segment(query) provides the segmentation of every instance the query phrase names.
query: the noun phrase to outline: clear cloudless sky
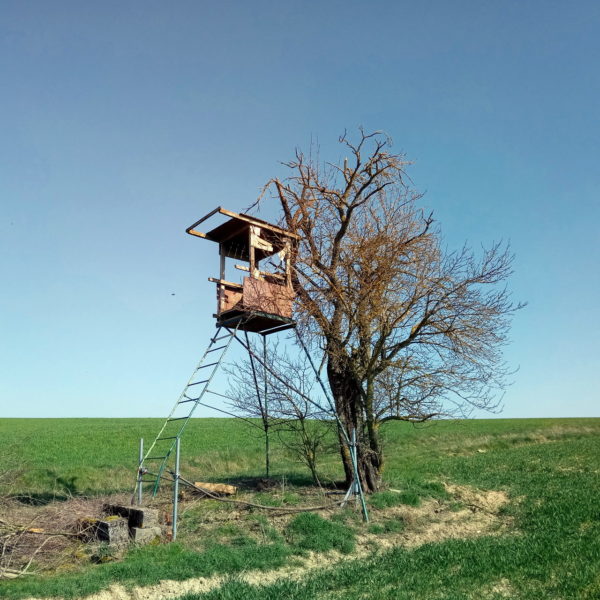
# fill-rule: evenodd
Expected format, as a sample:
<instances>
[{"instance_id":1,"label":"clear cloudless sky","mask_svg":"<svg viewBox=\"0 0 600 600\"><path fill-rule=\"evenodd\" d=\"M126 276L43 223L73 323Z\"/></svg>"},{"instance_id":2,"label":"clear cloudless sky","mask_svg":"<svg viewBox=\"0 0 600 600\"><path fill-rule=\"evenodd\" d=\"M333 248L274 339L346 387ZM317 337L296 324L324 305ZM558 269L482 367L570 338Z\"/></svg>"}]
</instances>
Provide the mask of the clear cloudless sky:
<instances>
[{"instance_id":1,"label":"clear cloudless sky","mask_svg":"<svg viewBox=\"0 0 600 600\"><path fill-rule=\"evenodd\" d=\"M425 193L422 205L434 211L450 249L467 242L476 248L499 239L509 240L517 257L510 287L516 299L530 303L515 317L506 359L519 370L504 399L504 417L600 416L599 379L600 1L328 1L64 1L0 0L0 417L88 417L163 416L175 400L213 332L214 286L206 278L218 274L217 247L185 233L184 228L217 205L238 211L251 204L268 178L285 173L279 162L318 139L323 157L337 160L342 154L336 138L346 129L385 130L414 163L409 172L416 188Z\"/></svg>"}]
</instances>

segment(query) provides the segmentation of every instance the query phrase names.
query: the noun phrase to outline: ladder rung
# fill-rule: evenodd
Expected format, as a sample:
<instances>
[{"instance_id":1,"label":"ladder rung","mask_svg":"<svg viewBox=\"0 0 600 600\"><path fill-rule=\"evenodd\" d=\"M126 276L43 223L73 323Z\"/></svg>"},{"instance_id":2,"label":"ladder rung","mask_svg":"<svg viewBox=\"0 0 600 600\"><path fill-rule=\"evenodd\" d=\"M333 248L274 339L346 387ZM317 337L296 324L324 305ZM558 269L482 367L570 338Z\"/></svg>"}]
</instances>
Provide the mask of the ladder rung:
<instances>
[{"instance_id":1,"label":"ladder rung","mask_svg":"<svg viewBox=\"0 0 600 600\"><path fill-rule=\"evenodd\" d=\"M220 364L236 332L225 327L226 334L218 335L222 330L220 325L214 337L210 338L210 344L191 378L197 377L200 370L214 367L213 371L208 371L203 374L209 378L188 383L171 414L175 413L178 405L186 403L196 403L190 407L190 412L186 416L176 417L168 417L161 431L161 434L169 422L188 421L207 389L216 370ZM154 484L153 497L157 493L160 483L161 475L171 456L175 440L178 440L185 427L185 423L168 428L165 433L179 430L179 434L171 436L156 437L153 445L162 441L173 443L157 445L156 450L167 451L166 455L145 457L143 462L162 461L159 467L159 472L156 476L147 469L143 473L140 465L140 484ZM208 354L222 350L216 361L204 364ZM191 398L187 393L189 387L201 385L205 386L194 391L200 395ZM220 341L225 341L221 346L214 345ZM143 474L151 478L142 478ZM185 412L184 408L179 412Z\"/></svg>"},{"instance_id":2,"label":"ladder rung","mask_svg":"<svg viewBox=\"0 0 600 600\"><path fill-rule=\"evenodd\" d=\"M226 338L231 336L231 334L229 333L218 337L216 337L211 339L211 343L215 343L215 342Z\"/></svg>"},{"instance_id":3,"label":"ladder rung","mask_svg":"<svg viewBox=\"0 0 600 600\"><path fill-rule=\"evenodd\" d=\"M223 345L218 347L207 351L207 354L224 348L227 346L225 345Z\"/></svg>"}]
</instances>

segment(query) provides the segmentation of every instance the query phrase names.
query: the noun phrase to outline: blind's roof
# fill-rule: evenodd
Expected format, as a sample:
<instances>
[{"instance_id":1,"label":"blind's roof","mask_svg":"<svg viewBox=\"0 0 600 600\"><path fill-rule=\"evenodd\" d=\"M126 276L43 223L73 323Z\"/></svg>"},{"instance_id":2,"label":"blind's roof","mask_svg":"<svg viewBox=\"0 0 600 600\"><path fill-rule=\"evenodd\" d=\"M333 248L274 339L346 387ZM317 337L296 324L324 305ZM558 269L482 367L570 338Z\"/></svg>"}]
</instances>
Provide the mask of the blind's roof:
<instances>
[{"instance_id":1,"label":"blind's roof","mask_svg":"<svg viewBox=\"0 0 600 600\"><path fill-rule=\"evenodd\" d=\"M273 247L273 251L259 250L260 258L277 253L285 247L286 241L294 241L299 240L300 236L258 218L244 214L240 214L218 207L186 229L189 234L222 244L226 255L248 261L249 249L249 230L251 226L261 227L261 238L270 243ZM225 221L205 233L195 230L196 226L217 214L227 217Z\"/></svg>"}]
</instances>

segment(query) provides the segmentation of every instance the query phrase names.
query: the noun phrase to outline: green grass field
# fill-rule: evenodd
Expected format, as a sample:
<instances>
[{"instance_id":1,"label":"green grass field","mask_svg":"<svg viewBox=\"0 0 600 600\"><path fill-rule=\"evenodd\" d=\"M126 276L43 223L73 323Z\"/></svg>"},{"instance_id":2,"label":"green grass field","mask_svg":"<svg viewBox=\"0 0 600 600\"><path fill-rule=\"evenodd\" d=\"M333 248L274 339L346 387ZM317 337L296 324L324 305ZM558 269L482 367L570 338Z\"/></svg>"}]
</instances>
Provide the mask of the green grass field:
<instances>
[{"instance_id":1,"label":"green grass field","mask_svg":"<svg viewBox=\"0 0 600 600\"><path fill-rule=\"evenodd\" d=\"M506 492L510 501L501 511L512 527L477 537L433 541L413 547L400 546L306 573L300 581L272 580L266 585L253 585L235 575L250 569L273 569L297 560L308 551L324 552L330 549L351 552L345 541L364 534L367 527L356 520L326 519L331 525L305 517L276 530L268 516L253 514L233 525L221 524L220 537L215 543L194 546L193 536L202 537L209 505L185 515L181 523L190 529L180 543L133 550L124 560L48 577L37 577L0 583L0 597L19 598L35 595L82 597L118 581L126 585L149 585L164 579L176 580L227 572L230 579L216 589L191 598L280 598L457 599L461 598L600 599L600 419L545 419L541 420L488 420L432 423L421 427L390 423L383 432L387 441L385 478L387 485L403 492L401 501L408 505L444 495L442 483ZM74 495L129 491L132 485L139 437L152 438L159 420L104 419L22 420L0 420L4 460L23 470L12 486L12 492L44 500ZM262 475L262 441L241 423L229 420L195 419L183 440L183 473L191 478L234 482L242 478ZM295 486L308 483L308 473L279 448L274 448L274 477L285 477L291 497ZM371 533L390 531L394 522L377 519L377 508L386 504L388 496L382 495L370 501L375 513ZM335 480L341 476L336 456L325 456L322 467L325 479Z\"/></svg>"}]
</instances>

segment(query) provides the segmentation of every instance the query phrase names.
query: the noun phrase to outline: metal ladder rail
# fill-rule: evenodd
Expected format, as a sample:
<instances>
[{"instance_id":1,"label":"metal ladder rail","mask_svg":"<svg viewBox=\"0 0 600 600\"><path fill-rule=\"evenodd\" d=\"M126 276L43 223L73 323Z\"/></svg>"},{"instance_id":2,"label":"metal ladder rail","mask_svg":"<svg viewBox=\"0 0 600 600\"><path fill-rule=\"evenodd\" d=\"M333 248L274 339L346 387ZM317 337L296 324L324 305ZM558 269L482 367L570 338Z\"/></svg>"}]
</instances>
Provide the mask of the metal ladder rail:
<instances>
[{"instance_id":1,"label":"metal ladder rail","mask_svg":"<svg viewBox=\"0 0 600 600\"><path fill-rule=\"evenodd\" d=\"M191 377L156 438L155 443L161 441L171 440L171 444L165 452L163 457L154 457L161 461L156 474L156 478L151 495L155 497L158 491L161 479L171 455L186 426L207 390L208 386L219 367L229 347L234 334L230 331L222 337L218 335L220 328L214 338L198 366L195 370ZM163 438L162 434L167 426L174 421L182 421L181 425L174 434ZM214 363L207 365L202 364L210 352L214 351L222 349L219 359ZM197 382L193 381L200 370L210 366L214 366L207 379ZM190 411L185 415L181 417L175 417L173 416L178 407L187 403L191 403ZM197 397L193 398L187 395L190 388L196 385L202 385L202 389ZM226 344L217 348L212 348L215 342L228 336L229 338Z\"/></svg>"},{"instance_id":2,"label":"metal ladder rail","mask_svg":"<svg viewBox=\"0 0 600 600\"><path fill-rule=\"evenodd\" d=\"M237 327L233 330L223 326L219 326L215 335L211 338L210 343L183 390L153 442L148 449L140 466L143 470L146 461L159 460L161 461L157 472L151 474L155 477L152 496L156 496L164 470L176 444L177 439L180 438L186 426L207 390L209 385L213 378L230 346L232 340L236 335ZM172 440L170 445L162 456L153 457L152 453L158 442ZM165 437L161 437L169 424L175 421L183 421L176 434ZM178 407L186 403L191 403L190 411L184 417L173 417ZM213 368L207 378L201 381L194 381L199 371L212 366ZM217 361L205 365L204 363L209 354L218 350L222 351ZM195 399L187 395L192 386L203 385L199 394ZM225 339L229 338L226 343L216 348L212 348L217 342ZM228 332L223 335L219 335L224 328Z\"/></svg>"},{"instance_id":3,"label":"metal ladder rail","mask_svg":"<svg viewBox=\"0 0 600 600\"><path fill-rule=\"evenodd\" d=\"M189 386L193 381L197 373L202 367L204 361L211 350L212 347L216 341L230 335L230 332L224 336L218 337L221 329L220 326L214 337L211 338L209 345L194 370L182 392L173 406L162 427L158 433L154 441L145 453L144 462L150 456L157 442L161 437L170 419L175 412L186 392Z\"/></svg>"}]
</instances>

